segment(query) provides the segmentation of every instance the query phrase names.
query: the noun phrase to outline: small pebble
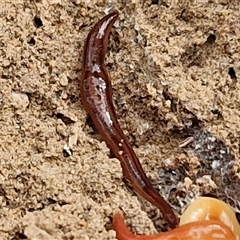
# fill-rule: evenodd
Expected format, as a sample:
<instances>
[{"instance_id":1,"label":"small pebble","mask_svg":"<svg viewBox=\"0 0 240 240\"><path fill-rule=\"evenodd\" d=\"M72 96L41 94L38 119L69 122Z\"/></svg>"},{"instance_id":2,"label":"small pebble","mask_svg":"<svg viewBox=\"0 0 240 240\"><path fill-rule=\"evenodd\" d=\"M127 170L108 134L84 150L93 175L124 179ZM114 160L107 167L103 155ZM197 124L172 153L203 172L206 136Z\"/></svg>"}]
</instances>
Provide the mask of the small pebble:
<instances>
[{"instance_id":1,"label":"small pebble","mask_svg":"<svg viewBox=\"0 0 240 240\"><path fill-rule=\"evenodd\" d=\"M29 99L27 95L23 93L20 93L12 92L12 102L13 106L20 109L20 108L25 109L26 109L26 108L29 104Z\"/></svg>"}]
</instances>

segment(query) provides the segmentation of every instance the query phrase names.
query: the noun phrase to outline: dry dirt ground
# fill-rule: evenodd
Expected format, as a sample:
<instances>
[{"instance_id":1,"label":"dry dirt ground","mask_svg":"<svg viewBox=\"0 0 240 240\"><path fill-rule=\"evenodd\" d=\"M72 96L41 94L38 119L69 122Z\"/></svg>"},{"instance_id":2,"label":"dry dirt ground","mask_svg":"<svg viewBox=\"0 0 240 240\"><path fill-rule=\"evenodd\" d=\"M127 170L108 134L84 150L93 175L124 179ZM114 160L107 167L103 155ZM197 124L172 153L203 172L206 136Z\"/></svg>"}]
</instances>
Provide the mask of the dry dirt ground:
<instances>
[{"instance_id":1,"label":"dry dirt ground","mask_svg":"<svg viewBox=\"0 0 240 240\"><path fill-rule=\"evenodd\" d=\"M111 33L106 62L113 86L113 98L120 124L138 156L149 178L173 207L179 216L190 201L200 195L208 195L217 197L231 204L239 214L240 208L239 183L240 173L240 2L236 0L164 0L101 1L79 0L1 0L0 7L0 159L0 239L67 239L100 240L115 239L115 234L111 226L112 213L119 207L123 210L127 222L132 231L142 234L154 233L165 230L167 226L158 210L135 194L123 180L119 161L115 159L93 126L82 105L79 89L82 53L84 41L93 24L114 8L120 11L120 18L115 24Z\"/></svg>"}]
</instances>

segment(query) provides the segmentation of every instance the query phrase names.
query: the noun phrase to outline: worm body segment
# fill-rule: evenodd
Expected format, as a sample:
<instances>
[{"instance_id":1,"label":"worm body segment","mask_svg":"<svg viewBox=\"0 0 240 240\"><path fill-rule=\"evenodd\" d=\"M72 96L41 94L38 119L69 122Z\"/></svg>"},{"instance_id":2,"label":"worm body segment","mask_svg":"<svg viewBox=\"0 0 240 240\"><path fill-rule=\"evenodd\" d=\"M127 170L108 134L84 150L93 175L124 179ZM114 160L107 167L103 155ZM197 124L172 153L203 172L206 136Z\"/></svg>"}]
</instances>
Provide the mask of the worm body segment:
<instances>
[{"instance_id":1,"label":"worm body segment","mask_svg":"<svg viewBox=\"0 0 240 240\"><path fill-rule=\"evenodd\" d=\"M214 198L206 197L200 197L191 203L181 216L179 226L174 229L167 232L164 232L153 235L136 235L131 232L127 227L124 221L122 214L119 210L114 214L113 219L113 227L116 232L116 236L118 240L231 240L240 240L240 226L235 214L232 208L227 204L220 200Z\"/></svg>"},{"instance_id":2,"label":"worm body segment","mask_svg":"<svg viewBox=\"0 0 240 240\"><path fill-rule=\"evenodd\" d=\"M104 17L96 23L89 33L86 40L83 55L81 86L81 96L83 104L88 113L92 119L95 126L102 137L114 154L120 161L124 176L129 180L136 192L154 205L159 208L170 227L175 227L177 223L177 219L172 209L166 201L162 198L158 192L152 185L144 172L136 155L119 125L114 108L112 98L112 86L104 64L105 55L107 48L109 34L114 23L120 14L116 11L114 11Z\"/></svg>"},{"instance_id":3,"label":"worm body segment","mask_svg":"<svg viewBox=\"0 0 240 240\"><path fill-rule=\"evenodd\" d=\"M158 234L152 235L136 235L131 232L127 227L124 221L122 214L119 211L114 214L113 221L113 227L116 232L116 238L119 240L236 240L234 235L230 228L219 220L203 220L194 222L190 222L167 232L163 232Z\"/></svg>"}]
</instances>

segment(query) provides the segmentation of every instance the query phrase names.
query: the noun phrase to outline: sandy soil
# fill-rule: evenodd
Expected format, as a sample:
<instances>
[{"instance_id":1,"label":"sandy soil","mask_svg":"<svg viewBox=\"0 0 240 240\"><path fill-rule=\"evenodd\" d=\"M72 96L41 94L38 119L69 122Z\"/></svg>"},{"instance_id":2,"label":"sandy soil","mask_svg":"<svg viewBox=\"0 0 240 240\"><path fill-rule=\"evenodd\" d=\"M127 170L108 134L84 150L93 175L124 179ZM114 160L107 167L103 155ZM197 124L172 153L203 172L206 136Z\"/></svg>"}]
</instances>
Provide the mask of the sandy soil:
<instances>
[{"instance_id":1,"label":"sandy soil","mask_svg":"<svg viewBox=\"0 0 240 240\"><path fill-rule=\"evenodd\" d=\"M111 35L106 62L113 86L113 97L120 123L138 156L148 176L164 197L170 202L177 214L181 214L187 204L199 195L208 195L215 196L230 203L236 211L240 212L239 182L240 178L240 83L239 79L240 65L240 4L238 0L166 1L157 0L147 1L98 1L68 0L2 1L0 3L0 129L0 154L1 158L0 173L0 202L1 208L0 239L115 239L115 234L111 226L111 218L115 209L120 208L124 211L127 222L132 230L140 234L155 233L166 229L166 225L157 209L136 195L123 181L119 161L115 159L92 125L82 105L79 90L79 77L81 73L81 60L84 41L92 25L112 9L120 10L120 18L115 24Z\"/></svg>"}]
</instances>

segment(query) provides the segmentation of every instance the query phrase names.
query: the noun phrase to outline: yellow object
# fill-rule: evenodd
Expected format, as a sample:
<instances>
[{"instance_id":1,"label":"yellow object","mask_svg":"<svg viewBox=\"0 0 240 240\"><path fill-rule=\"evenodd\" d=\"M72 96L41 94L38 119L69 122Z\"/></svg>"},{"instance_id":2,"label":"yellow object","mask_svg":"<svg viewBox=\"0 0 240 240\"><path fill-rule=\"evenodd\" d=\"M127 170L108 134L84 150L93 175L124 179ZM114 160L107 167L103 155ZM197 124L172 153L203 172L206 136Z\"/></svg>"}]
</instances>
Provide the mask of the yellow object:
<instances>
[{"instance_id":1,"label":"yellow object","mask_svg":"<svg viewBox=\"0 0 240 240\"><path fill-rule=\"evenodd\" d=\"M227 204L220 200L208 197L200 197L191 204L189 206L183 214L180 220L179 226L167 232L163 232L158 234L152 235L135 235L129 230L124 222L124 219L120 211L116 212L113 217L113 227L116 232L116 236L118 240L240 240L240 226L237 220L234 212L232 208Z\"/></svg>"},{"instance_id":2,"label":"yellow object","mask_svg":"<svg viewBox=\"0 0 240 240\"><path fill-rule=\"evenodd\" d=\"M229 205L224 202L214 198L206 197L201 197L197 199L191 204L189 206L185 211L181 217L180 220L179 226L183 225L187 223L199 221L204 220L219 220L230 228L236 237L236 240L240 240L240 226L237 219L236 218L235 212L233 210Z\"/></svg>"}]
</instances>

